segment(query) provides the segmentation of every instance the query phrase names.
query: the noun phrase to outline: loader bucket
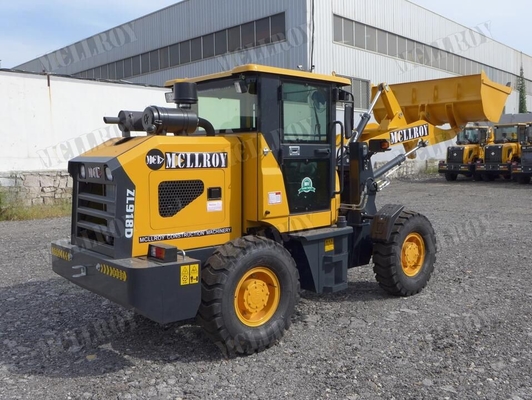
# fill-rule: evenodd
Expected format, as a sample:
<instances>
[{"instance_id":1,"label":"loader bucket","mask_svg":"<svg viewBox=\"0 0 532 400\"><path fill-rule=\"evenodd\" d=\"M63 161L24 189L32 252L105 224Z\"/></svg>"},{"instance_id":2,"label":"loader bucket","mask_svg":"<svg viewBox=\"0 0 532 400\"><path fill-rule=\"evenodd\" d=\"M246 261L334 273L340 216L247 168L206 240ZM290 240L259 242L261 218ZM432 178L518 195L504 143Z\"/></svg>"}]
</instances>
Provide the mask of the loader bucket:
<instances>
[{"instance_id":1,"label":"loader bucket","mask_svg":"<svg viewBox=\"0 0 532 400\"><path fill-rule=\"evenodd\" d=\"M485 121L498 122L508 96L511 92L511 88L491 81L483 71L479 74L395 84L388 85L397 99L408 124L421 120L425 120L436 127L448 123L454 128L460 127L471 121ZM375 119L380 123L385 119L392 119L393 115L389 116L381 97L376 104L373 111ZM374 97L378 87L372 87L372 98Z\"/></svg>"}]
</instances>

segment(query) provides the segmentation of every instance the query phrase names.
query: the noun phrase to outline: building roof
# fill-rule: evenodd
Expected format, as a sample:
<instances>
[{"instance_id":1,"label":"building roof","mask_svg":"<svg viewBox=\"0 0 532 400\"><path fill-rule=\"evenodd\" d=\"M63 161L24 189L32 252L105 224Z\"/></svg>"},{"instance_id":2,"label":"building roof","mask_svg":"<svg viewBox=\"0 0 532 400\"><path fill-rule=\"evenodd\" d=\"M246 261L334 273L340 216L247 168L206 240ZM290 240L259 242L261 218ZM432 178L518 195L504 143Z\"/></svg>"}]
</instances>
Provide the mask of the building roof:
<instances>
[{"instance_id":1,"label":"building roof","mask_svg":"<svg viewBox=\"0 0 532 400\"><path fill-rule=\"evenodd\" d=\"M498 123L499 124L525 123L532 123L532 113L518 113L516 114L505 114L501 115L501 117Z\"/></svg>"}]
</instances>

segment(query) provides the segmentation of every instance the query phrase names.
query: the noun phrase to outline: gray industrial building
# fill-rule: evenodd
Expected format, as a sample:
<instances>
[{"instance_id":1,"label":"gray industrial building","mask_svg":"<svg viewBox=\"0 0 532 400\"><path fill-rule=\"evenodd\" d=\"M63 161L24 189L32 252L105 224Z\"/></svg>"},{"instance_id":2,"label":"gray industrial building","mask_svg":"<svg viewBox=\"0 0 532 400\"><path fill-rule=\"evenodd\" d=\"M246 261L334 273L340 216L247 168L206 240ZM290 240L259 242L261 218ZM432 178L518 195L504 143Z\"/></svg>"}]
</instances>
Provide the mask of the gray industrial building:
<instances>
[{"instance_id":1,"label":"gray industrial building","mask_svg":"<svg viewBox=\"0 0 532 400\"><path fill-rule=\"evenodd\" d=\"M518 96L515 89L520 67L524 68L527 86L528 104L532 103L532 58L491 38L489 22L473 27L466 27L405 0L185 0L15 67L20 70L70 75L86 79L118 80L162 86L166 80L219 72L244 63L257 63L281 67L309 70L319 73L331 73L351 77L358 108L368 107L370 83L394 83L478 73L483 70L492 80L504 84L510 82L514 90L506 104L506 113L518 113Z\"/></svg>"}]
</instances>

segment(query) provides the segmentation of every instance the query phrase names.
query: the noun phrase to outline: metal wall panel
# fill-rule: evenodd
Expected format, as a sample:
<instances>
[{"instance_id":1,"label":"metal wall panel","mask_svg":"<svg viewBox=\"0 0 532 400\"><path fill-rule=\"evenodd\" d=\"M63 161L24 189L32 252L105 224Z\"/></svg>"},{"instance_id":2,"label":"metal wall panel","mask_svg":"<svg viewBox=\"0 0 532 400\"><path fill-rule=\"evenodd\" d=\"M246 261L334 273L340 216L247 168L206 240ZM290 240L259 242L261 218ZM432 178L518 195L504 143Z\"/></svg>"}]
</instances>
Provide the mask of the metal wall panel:
<instances>
[{"instance_id":1,"label":"metal wall panel","mask_svg":"<svg viewBox=\"0 0 532 400\"><path fill-rule=\"evenodd\" d=\"M89 57L72 57L64 61L67 66L56 68L53 73L72 74L184 40L281 12L286 12L286 42L265 46L235 55L225 55L127 79L132 81L159 84L171 78L217 72L248 62L258 62L269 65L295 68L299 65L308 70L313 63L317 72L336 72L376 81L403 81L445 76L450 76L448 72L436 68L413 64L373 52L360 50L333 42L333 13L422 43L451 51L456 54L514 74L512 81L519 72L519 67L523 65L526 77L532 80L532 58L491 39L488 26L476 27L487 34L479 43L473 41L472 30L405 0L215 0L186 0L105 32L89 38L77 44L92 51ZM22 64L21 68L40 72L48 62L46 57ZM310 22L314 22L315 32L313 37ZM63 53L70 52L68 46Z\"/></svg>"},{"instance_id":2,"label":"metal wall panel","mask_svg":"<svg viewBox=\"0 0 532 400\"><path fill-rule=\"evenodd\" d=\"M70 57L62 63L57 63L56 52L52 61L48 55L21 65L15 68L39 72L44 68L60 74L72 74L149 51L185 40L282 12L286 12L285 20L287 33L304 28L306 20L305 9L306 0L292 0L288 2L281 0L271 0L267 1L257 0L186 0L84 40L76 44L77 53L88 53L88 57ZM199 61L184 69L196 68L200 70L206 69ZM70 47L62 49L62 53L69 53ZM303 54L302 49L298 48L295 53ZM217 65L208 60L205 65ZM92 51L82 51L88 48ZM54 63L56 68L50 68ZM64 67L59 64L69 64Z\"/></svg>"},{"instance_id":3,"label":"metal wall panel","mask_svg":"<svg viewBox=\"0 0 532 400\"><path fill-rule=\"evenodd\" d=\"M356 78L368 80L373 84L377 84L385 82L390 84L448 77L457 75L445 71L420 65L405 62L400 60L337 44L333 44L328 53L329 57L323 57L322 62L317 64L316 72L321 73L329 73L334 72L338 74ZM506 102L506 113L518 113L518 95L511 95ZM532 95L527 96L527 104L532 104Z\"/></svg>"},{"instance_id":4,"label":"metal wall panel","mask_svg":"<svg viewBox=\"0 0 532 400\"><path fill-rule=\"evenodd\" d=\"M402 0L365 0L361 1L343 0L332 0L332 2L320 2L319 6L330 13L334 13L405 37L414 40L441 48L471 59L484 63L511 73L518 74L522 62L527 79L532 79L532 57L498 42L492 38L489 26L490 21L485 21L474 27L466 27L408 1ZM486 35L480 40L476 32L482 32Z\"/></svg>"},{"instance_id":5,"label":"metal wall panel","mask_svg":"<svg viewBox=\"0 0 532 400\"><path fill-rule=\"evenodd\" d=\"M165 81L178 78L198 76L231 69L238 65L246 64L241 60L272 66L288 66L301 64L303 59L298 55L302 51L286 51L279 43L279 46L264 46L268 51L267 53L259 52L247 52L243 58L222 59L218 57L200 62L163 70L152 73L147 77L141 76L127 79L128 81L136 83L145 83L148 77L150 84L157 85L163 85Z\"/></svg>"}]
</instances>

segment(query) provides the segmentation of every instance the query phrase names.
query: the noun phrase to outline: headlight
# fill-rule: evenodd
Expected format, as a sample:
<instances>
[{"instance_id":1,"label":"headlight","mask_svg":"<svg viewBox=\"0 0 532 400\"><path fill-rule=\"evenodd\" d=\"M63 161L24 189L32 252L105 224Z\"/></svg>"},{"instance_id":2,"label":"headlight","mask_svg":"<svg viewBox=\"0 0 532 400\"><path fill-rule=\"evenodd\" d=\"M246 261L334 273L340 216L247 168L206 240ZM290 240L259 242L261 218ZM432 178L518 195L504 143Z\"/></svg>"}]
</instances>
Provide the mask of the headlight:
<instances>
[{"instance_id":1,"label":"headlight","mask_svg":"<svg viewBox=\"0 0 532 400\"><path fill-rule=\"evenodd\" d=\"M105 174L106 178L108 181L112 181L113 179L112 171L111 171L109 167L106 166L105 169Z\"/></svg>"},{"instance_id":2,"label":"headlight","mask_svg":"<svg viewBox=\"0 0 532 400\"><path fill-rule=\"evenodd\" d=\"M83 165L80 165L80 177L83 179L87 178L86 177L86 170L85 165L81 164Z\"/></svg>"}]
</instances>

